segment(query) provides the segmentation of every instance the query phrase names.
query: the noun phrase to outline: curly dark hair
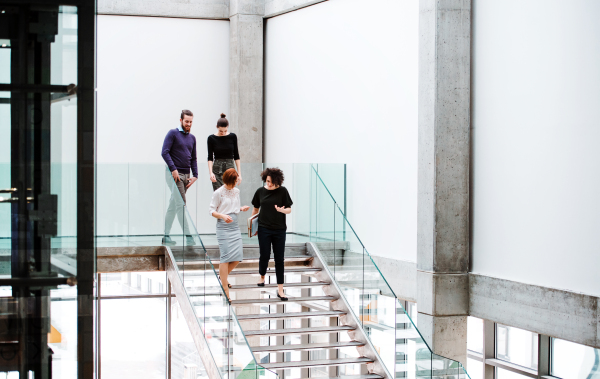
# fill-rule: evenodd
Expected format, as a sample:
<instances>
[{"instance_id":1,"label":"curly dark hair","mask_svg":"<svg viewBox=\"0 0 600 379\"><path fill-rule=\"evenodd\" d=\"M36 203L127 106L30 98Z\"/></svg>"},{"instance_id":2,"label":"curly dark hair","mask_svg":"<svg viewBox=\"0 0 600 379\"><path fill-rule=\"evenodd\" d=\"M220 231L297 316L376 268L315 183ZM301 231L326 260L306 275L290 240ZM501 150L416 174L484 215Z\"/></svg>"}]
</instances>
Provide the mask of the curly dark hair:
<instances>
[{"instance_id":1,"label":"curly dark hair","mask_svg":"<svg viewBox=\"0 0 600 379\"><path fill-rule=\"evenodd\" d=\"M266 182L267 177L270 176L271 178L272 183L277 186L281 186L283 184L284 180L284 176L283 171L278 168L267 168L260 174L263 182Z\"/></svg>"}]
</instances>

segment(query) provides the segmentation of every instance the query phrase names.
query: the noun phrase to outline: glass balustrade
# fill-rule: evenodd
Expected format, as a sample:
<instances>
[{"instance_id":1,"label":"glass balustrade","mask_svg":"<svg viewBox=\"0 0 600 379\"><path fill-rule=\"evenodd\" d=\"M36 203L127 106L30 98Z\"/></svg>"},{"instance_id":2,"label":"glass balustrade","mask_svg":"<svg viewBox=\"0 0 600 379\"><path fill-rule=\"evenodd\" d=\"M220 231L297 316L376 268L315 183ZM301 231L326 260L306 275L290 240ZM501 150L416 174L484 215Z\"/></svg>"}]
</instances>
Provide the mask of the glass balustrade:
<instances>
[{"instance_id":1,"label":"glass balustrade","mask_svg":"<svg viewBox=\"0 0 600 379\"><path fill-rule=\"evenodd\" d=\"M468 378L467 373L459 362L433 354L417 329L413 321L398 299L347 219L344 212L345 201L337 202L333 194L336 193L345 198L346 194L339 182L345 179L345 175L340 175L333 165L312 165L310 183L310 238L318 247L327 267L352 311L363 327L377 353L391 375L397 378ZM333 189L329 189L327 183L331 183Z\"/></svg>"},{"instance_id":2,"label":"glass balustrade","mask_svg":"<svg viewBox=\"0 0 600 379\"><path fill-rule=\"evenodd\" d=\"M236 314L226 297L218 276L216 256L208 254L205 245L216 245L215 221L207 212L213 192L206 167L200 168L200 178L187 192L184 202L170 173L163 164L150 165L132 164L128 165L106 165L98 169L99 181L125 177L127 190L99 185L98 202L99 224L98 246L159 246L164 233L165 216L170 206L176 210L169 235L176 244L170 245L170 253L194 311L197 321L212 357L222 376L249 375L275 377L275 373L263 368L257 362L238 322ZM270 162L262 164L242 164L243 181L240 187L242 205L249 205L256 189L263 185L259 174L265 167L280 167L284 172L286 186L294 202L293 211L287 218L288 229L287 242L312 242L318 247L327 268L354 315L363 328L390 375L397 378L468 378L461 363L433 354L417 329L413 321L383 276L346 216L346 187L345 164L279 164ZM250 239L245 234L245 222L250 213L240 215L240 227L244 243L257 243L256 238Z\"/></svg>"}]
</instances>

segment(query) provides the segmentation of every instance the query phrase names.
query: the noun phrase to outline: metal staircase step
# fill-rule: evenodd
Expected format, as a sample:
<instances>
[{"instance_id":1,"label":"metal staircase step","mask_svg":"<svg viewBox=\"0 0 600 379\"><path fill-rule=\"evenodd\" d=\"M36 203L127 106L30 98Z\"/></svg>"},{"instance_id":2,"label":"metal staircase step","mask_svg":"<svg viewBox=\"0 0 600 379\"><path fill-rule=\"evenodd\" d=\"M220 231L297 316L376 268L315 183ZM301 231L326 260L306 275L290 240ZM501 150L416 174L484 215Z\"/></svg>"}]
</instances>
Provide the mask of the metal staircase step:
<instances>
[{"instance_id":1,"label":"metal staircase step","mask_svg":"<svg viewBox=\"0 0 600 379\"><path fill-rule=\"evenodd\" d=\"M304 254L295 254L291 255L285 255L285 262L289 262L306 261L312 259L312 256ZM199 264L210 263L206 260L201 258L191 258L193 259L178 260L178 265ZM243 259L241 263L258 263L260 258L258 257L248 257ZM219 258L211 258L210 261L213 265L221 263Z\"/></svg>"},{"instance_id":2,"label":"metal staircase step","mask_svg":"<svg viewBox=\"0 0 600 379\"><path fill-rule=\"evenodd\" d=\"M204 292L200 292L193 289L200 287L195 285L187 287L189 296L191 297L196 296L210 296L221 295L222 291L220 286L206 286ZM273 289L277 289L277 284L267 284L263 287L259 287L255 284L248 284L246 285L232 285L229 291L241 291ZM300 283L285 283L285 288L314 288L323 286L331 284L327 282L302 282Z\"/></svg>"},{"instance_id":3,"label":"metal staircase step","mask_svg":"<svg viewBox=\"0 0 600 379\"><path fill-rule=\"evenodd\" d=\"M290 379L383 379L383 377L379 375L375 374L367 374L363 375L346 375L335 377L321 377L321 376L314 378L287 378Z\"/></svg>"},{"instance_id":4,"label":"metal staircase step","mask_svg":"<svg viewBox=\"0 0 600 379\"><path fill-rule=\"evenodd\" d=\"M320 377L306 378L287 378L290 379L383 379L383 377L379 375L375 374L366 374L364 375L344 375L336 377L324 377L318 376Z\"/></svg>"},{"instance_id":5,"label":"metal staircase step","mask_svg":"<svg viewBox=\"0 0 600 379\"><path fill-rule=\"evenodd\" d=\"M257 320L274 320L278 319L299 318L324 317L332 317L344 315L346 314L346 312L338 311L316 311L312 312L305 312L283 313L259 314L246 315L242 315L238 316L238 321Z\"/></svg>"},{"instance_id":6,"label":"metal staircase step","mask_svg":"<svg viewBox=\"0 0 600 379\"><path fill-rule=\"evenodd\" d=\"M328 282L301 282L299 283L286 283L285 286L287 288L312 288L319 287L332 284ZM255 284L239 285L232 285L231 290L255 290L274 289L278 287L278 285L274 283L272 284L267 284L263 287L259 287Z\"/></svg>"},{"instance_id":7,"label":"metal staircase step","mask_svg":"<svg viewBox=\"0 0 600 379\"><path fill-rule=\"evenodd\" d=\"M281 303L283 304L293 302L321 301L332 301L337 299L331 296L324 296L302 297L288 297L288 301L284 302L280 299L276 297L265 299L252 299L232 300L231 303L232 305L253 304L258 304Z\"/></svg>"},{"instance_id":8,"label":"metal staircase step","mask_svg":"<svg viewBox=\"0 0 600 379\"><path fill-rule=\"evenodd\" d=\"M318 349L334 349L348 347L358 347L363 346L366 344L356 341L350 341L348 342L331 342L321 343L282 345L268 346L252 347L253 353L277 352L290 351L317 350Z\"/></svg>"},{"instance_id":9,"label":"metal staircase step","mask_svg":"<svg viewBox=\"0 0 600 379\"><path fill-rule=\"evenodd\" d=\"M336 359L305 361L282 362L276 363L263 363L260 365L267 369L273 370L282 369L305 368L317 367L330 366L337 366L351 364L362 364L371 363L375 362L372 359L364 357L360 357L358 358L348 358Z\"/></svg>"},{"instance_id":10,"label":"metal staircase step","mask_svg":"<svg viewBox=\"0 0 600 379\"><path fill-rule=\"evenodd\" d=\"M278 329L256 330L252 330L244 331L244 333L247 337L260 336L275 336L279 335L300 334L328 333L342 332L344 331L355 330L355 328L351 326L327 326L323 327L301 328Z\"/></svg>"},{"instance_id":11,"label":"metal staircase step","mask_svg":"<svg viewBox=\"0 0 600 379\"><path fill-rule=\"evenodd\" d=\"M285 274L291 273L298 274L302 274L311 275L320 272L321 270L320 268L306 267L295 267L291 268L285 268ZM254 275L259 276L258 270L234 270L228 275ZM275 275L275 270L268 270L266 274L269 275Z\"/></svg>"}]
</instances>

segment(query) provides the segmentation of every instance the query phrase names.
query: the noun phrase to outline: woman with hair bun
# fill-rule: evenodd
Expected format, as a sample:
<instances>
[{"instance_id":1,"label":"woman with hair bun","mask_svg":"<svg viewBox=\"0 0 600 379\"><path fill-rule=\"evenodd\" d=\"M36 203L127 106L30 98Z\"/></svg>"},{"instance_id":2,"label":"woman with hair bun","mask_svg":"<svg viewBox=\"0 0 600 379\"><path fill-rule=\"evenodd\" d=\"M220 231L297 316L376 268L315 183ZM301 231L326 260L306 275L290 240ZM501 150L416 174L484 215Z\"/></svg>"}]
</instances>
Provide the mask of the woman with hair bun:
<instances>
[{"instance_id":1,"label":"woman with hair bun","mask_svg":"<svg viewBox=\"0 0 600 379\"><path fill-rule=\"evenodd\" d=\"M209 209L212 216L217 218L216 233L220 251L219 269L219 273L222 284L227 296L229 297L229 290L228 275L243 259L243 244L238 222L238 213L248 211L250 206L240 206L240 191L235 186L239 176L235 169L231 168L225 171L222 178L224 185L217 189L213 194Z\"/></svg>"},{"instance_id":2,"label":"woman with hair bun","mask_svg":"<svg viewBox=\"0 0 600 379\"><path fill-rule=\"evenodd\" d=\"M237 167L238 179L238 183L242 181L241 172L241 163L239 154L237 136L233 133L228 132L229 123L224 113L221 113L221 117L217 122L217 132L208 136L207 142L208 156L208 163L209 175L214 191L220 188L223 184L222 176L226 170Z\"/></svg>"},{"instance_id":3,"label":"woman with hair bun","mask_svg":"<svg viewBox=\"0 0 600 379\"><path fill-rule=\"evenodd\" d=\"M260 279L258 286L265 287L265 277L270 259L271 245L273 250L278 288L278 292L277 296L283 301L289 300L285 295L283 287L284 283L284 261L286 234L286 215L291 213L292 200L286 188L282 186L284 179L283 172L278 168L267 168L261 173L261 177L265 185L257 190L252 200L253 210L252 215L259 214L258 219L258 235L260 255L259 262L259 269Z\"/></svg>"}]
</instances>

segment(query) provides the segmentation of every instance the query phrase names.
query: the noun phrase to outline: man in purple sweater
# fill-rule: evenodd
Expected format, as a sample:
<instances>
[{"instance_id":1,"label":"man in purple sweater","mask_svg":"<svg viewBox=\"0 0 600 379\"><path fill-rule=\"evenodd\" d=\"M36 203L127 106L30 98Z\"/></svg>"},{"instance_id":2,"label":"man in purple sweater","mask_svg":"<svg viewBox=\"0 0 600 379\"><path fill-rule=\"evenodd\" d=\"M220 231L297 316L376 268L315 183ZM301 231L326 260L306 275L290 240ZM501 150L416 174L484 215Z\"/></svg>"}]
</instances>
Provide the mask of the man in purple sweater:
<instances>
[{"instance_id":1,"label":"man in purple sweater","mask_svg":"<svg viewBox=\"0 0 600 379\"><path fill-rule=\"evenodd\" d=\"M165 138L162 149L162 155L171 173L166 175L167 184L172 192L165 218L165 229L162 241L163 245L175 245L176 243L169 235L175 216L176 215L186 237L186 245L195 245L193 238L190 233L188 223L184 223L184 219L183 215L187 189L198 179L198 173L196 151L196 139L190 132L193 119L193 112L184 109L181 113L180 125L178 128L169 130ZM192 175L194 176L190 176L190 167ZM176 185L178 191L174 190Z\"/></svg>"}]
</instances>

